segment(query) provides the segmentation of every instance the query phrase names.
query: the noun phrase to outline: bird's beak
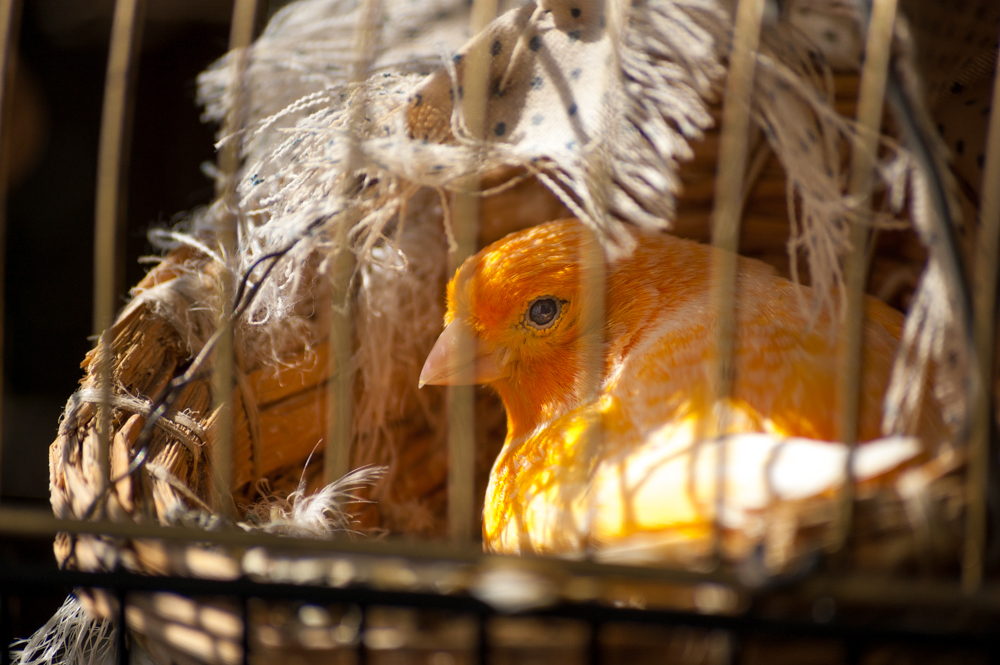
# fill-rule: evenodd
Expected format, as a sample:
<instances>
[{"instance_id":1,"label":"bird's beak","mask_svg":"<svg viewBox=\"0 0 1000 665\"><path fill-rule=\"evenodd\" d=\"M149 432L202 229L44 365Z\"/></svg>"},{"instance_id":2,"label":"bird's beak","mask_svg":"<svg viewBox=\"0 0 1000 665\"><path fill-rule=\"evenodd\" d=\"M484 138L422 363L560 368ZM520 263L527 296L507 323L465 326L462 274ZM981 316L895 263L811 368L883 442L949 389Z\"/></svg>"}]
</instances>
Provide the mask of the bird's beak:
<instances>
[{"instance_id":1,"label":"bird's beak","mask_svg":"<svg viewBox=\"0 0 1000 665\"><path fill-rule=\"evenodd\" d=\"M490 383L504 376L496 354L479 350L474 332L468 325L456 319L447 326L437 340L426 360L419 379L419 386L428 385L465 385ZM464 349L466 358L473 354L472 361L462 362L460 354Z\"/></svg>"}]
</instances>

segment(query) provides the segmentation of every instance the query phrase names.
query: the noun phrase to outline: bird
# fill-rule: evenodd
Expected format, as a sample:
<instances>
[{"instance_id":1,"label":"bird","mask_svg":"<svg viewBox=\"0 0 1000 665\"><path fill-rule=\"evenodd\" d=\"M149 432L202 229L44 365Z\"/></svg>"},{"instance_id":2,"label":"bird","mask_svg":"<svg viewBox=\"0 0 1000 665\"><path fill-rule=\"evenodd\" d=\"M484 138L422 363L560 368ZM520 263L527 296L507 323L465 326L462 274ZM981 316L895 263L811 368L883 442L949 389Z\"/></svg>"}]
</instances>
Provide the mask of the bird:
<instances>
[{"instance_id":1,"label":"bird","mask_svg":"<svg viewBox=\"0 0 1000 665\"><path fill-rule=\"evenodd\" d=\"M836 443L839 425L835 403L838 357L835 319L826 310L814 317L802 303L812 292L778 275L770 265L738 256L734 380L729 397L718 398L714 386L718 314L712 305L711 266L722 250L670 235L631 230L635 248L624 258L606 260L598 380L591 390L580 387L586 375L581 343L587 333L585 307L595 305L595 294L582 287L584 247L594 236L578 219L563 219L512 233L463 262L448 285L445 327L428 356L420 376L420 385L486 384L495 388L507 412L507 438L491 472L483 513L483 548L494 553L590 556L628 562L662 561L692 565L709 555L716 521L737 536L753 529L754 517L776 497L798 500L827 491L841 480L848 448ZM947 438L947 429L928 398L914 433L880 440L880 403L887 386L902 327L902 313L867 295L858 440L862 442L854 467L860 480L868 480L927 454L928 447ZM715 465L725 449L725 503L716 506ZM463 364L455 350L462 344L472 344L472 360ZM748 537L729 539L746 550Z\"/></svg>"}]
</instances>

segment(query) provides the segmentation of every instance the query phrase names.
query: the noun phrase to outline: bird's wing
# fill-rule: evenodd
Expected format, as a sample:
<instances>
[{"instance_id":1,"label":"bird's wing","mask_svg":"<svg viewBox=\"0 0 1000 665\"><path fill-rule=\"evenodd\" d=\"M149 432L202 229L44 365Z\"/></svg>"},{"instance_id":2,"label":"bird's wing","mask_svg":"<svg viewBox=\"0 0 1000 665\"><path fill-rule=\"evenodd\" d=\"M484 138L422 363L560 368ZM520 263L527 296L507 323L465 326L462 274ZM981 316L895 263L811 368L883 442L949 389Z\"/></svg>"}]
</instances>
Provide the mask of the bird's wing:
<instances>
[{"instance_id":1,"label":"bird's wing","mask_svg":"<svg viewBox=\"0 0 1000 665\"><path fill-rule=\"evenodd\" d=\"M764 434L740 434L680 447L668 437L642 449L626 459L605 462L598 470L594 483L593 509L594 521L590 549L598 560L635 564L677 565L693 569L711 560L717 516L723 556L730 561L744 561L762 546L771 547L777 533L785 552L764 554L782 564L796 559L826 542L821 534L818 542L800 541L798 531L819 526L832 529L839 513L838 491L844 484L848 448L844 444ZM853 478L869 487L896 478L895 470L918 458L922 450L919 440L911 437L890 437L863 444L858 450L852 469ZM724 454L722 472L724 493L721 500L717 494L720 454Z\"/></svg>"},{"instance_id":2,"label":"bird's wing","mask_svg":"<svg viewBox=\"0 0 1000 665\"><path fill-rule=\"evenodd\" d=\"M561 554L593 552L623 560L693 565L708 553L715 517L719 454L724 448L725 497L720 522L728 532L740 534L739 543L750 543L763 515L780 504L826 495L833 505L831 492L843 483L847 449L843 444L765 433L745 433L700 440L697 415L689 412L645 434L628 427L620 402L607 395L601 401L558 417L523 440L508 443L494 466L484 512L484 537L491 550L511 553L530 552ZM861 446L854 463L854 477L863 482L880 476L920 454L920 446L914 438L893 437ZM726 406L729 421L761 418L737 402Z\"/></svg>"},{"instance_id":3,"label":"bird's wing","mask_svg":"<svg viewBox=\"0 0 1000 665\"><path fill-rule=\"evenodd\" d=\"M631 420L648 429L673 418L678 409L686 406L708 419L707 435L724 432L757 431L828 440L838 439L836 391L839 358L834 328L826 315L811 323L803 315L792 285L769 275L757 275L741 283L738 326L735 353L735 383L732 398L746 407L733 424L715 422L713 413L718 331L714 309L702 302L693 302L659 321L613 370L607 389L625 404ZM888 383L896 349L900 314L883 305L871 304L866 325L861 393L860 440L869 440L880 436L881 401Z\"/></svg>"}]
</instances>

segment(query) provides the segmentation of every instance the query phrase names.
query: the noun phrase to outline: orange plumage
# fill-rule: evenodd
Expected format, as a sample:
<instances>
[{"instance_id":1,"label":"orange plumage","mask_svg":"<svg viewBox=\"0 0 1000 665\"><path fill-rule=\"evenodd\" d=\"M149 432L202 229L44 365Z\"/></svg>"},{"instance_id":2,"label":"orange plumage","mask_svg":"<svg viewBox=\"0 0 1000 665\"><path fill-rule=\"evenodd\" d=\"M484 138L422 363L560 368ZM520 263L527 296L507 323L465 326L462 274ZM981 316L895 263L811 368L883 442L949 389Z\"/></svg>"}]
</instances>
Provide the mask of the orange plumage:
<instances>
[{"instance_id":1,"label":"orange plumage","mask_svg":"<svg viewBox=\"0 0 1000 665\"><path fill-rule=\"evenodd\" d=\"M532 551L569 554L587 549L667 552L677 543L707 542L713 511L710 490L692 486L691 465L702 464L695 442L703 438L745 432L831 441L838 431L835 398L837 346L825 314L809 325L792 284L758 261L739 258L735 382L731 398L717 404L713 380L717 320L709 295L713 248L666 235L636 235L637 247L629 257L607 265L603 337L603 374L597 394L585 399L580 380L584 294L581 290L580 248L587 232L575 219L541 225L506 237L467 260L449 284L447 326L421 375L422 383L455 383L456 370L445 357L458 337L472 337L477 344L473 381L493 385L507 409L508 431L505 445L493 468L484 511L483 538L488 549L505 552ZM868 299L859 434L862 442L879 437L881 405L901 329L902 315L877 300ZM918 432L927 442L944 439L944 429L933 409L926 409ZM806 446L816 460L825 459L822 447ZM744 445L729 455L755 454Z\"/></svg>"}]
</instances>

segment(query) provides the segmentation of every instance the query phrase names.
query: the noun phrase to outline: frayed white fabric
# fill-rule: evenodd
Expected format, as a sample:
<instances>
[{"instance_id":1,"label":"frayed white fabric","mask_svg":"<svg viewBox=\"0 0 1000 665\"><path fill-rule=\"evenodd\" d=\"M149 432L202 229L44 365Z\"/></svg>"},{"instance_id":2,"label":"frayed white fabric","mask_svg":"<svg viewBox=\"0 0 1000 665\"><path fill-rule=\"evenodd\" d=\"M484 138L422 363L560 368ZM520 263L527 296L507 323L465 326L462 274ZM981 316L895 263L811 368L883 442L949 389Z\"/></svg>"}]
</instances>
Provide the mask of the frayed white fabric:
<instances>
[{"instance_id":1,"label":"frayed white fabric","mask_svg":"<svg viewBox=\"0 0 1000 665\"><path fill-rule=\"evenodd\" d=\"M53 616L28 639L16 642L12 646L13 663L17 665L111 665L116 662L115 626L113 622L91 618L75 595L69 595Z\"/></svg>"}]
</instances>

